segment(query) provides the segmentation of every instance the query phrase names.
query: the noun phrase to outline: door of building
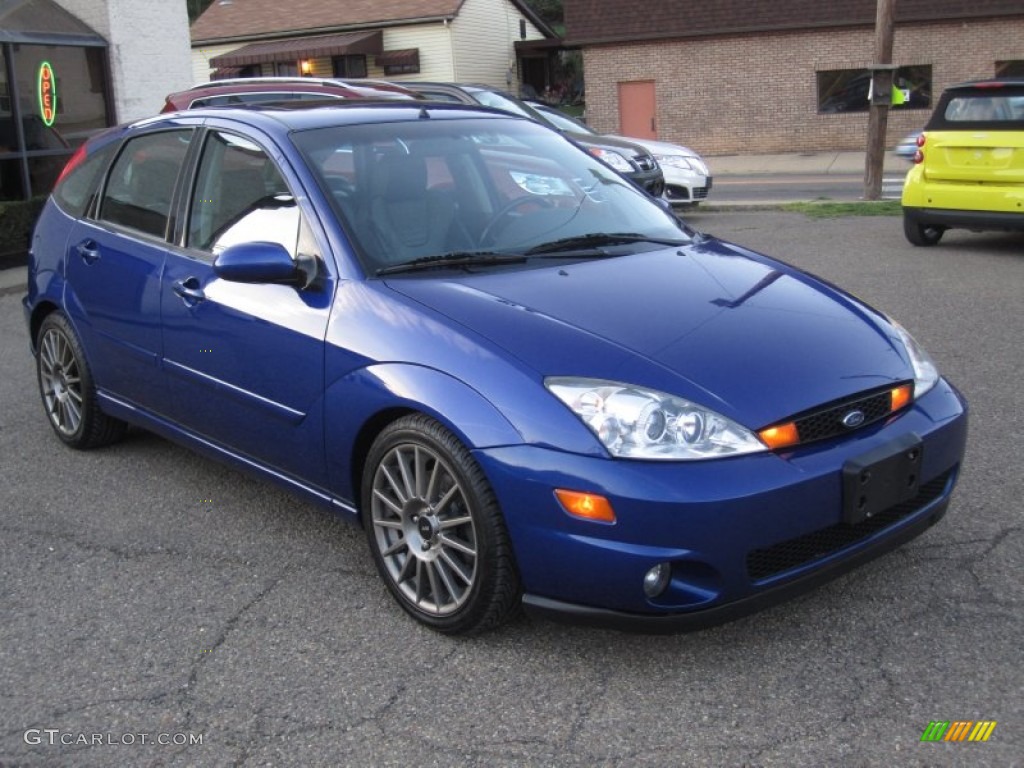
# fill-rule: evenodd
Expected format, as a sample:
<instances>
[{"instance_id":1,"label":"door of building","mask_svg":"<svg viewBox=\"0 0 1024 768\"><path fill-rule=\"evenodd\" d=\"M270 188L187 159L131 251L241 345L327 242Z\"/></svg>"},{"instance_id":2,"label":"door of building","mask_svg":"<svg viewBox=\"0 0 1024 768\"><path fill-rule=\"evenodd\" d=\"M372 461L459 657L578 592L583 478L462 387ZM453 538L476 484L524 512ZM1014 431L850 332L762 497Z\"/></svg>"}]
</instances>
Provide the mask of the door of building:
<instances>
[{"instance_id":1,"label":"door of building","mask_svg":"<svg viewBox=\"0 0 1024 768\"><path fill-rule=\"evenodd\" d=\"M632 82L619 82L618 87L620 132L623 136L648 139L657 139L655 85L654 81L634 81Z\"/></svg>"}]
</instances>

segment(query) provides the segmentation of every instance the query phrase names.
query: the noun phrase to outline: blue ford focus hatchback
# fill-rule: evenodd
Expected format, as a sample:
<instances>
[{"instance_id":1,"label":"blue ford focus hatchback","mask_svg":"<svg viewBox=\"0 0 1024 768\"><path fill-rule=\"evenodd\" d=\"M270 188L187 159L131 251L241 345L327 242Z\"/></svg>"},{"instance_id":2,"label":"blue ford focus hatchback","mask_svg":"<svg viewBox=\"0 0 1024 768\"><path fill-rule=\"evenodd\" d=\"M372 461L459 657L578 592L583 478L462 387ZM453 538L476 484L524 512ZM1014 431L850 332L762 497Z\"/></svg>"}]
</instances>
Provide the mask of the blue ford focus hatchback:
<instances>
[{"instance_id":1,"label":"blue ford focus hatchback","mask_svg":"<svg viewBox=\"0 0 1024 768\"><path fill-rule=\"evenodd\" d=\"M584 623L648 630L695 628L731 619L819 583L920 534L944 514L960 469L967 431L966 404L903 327L847 294L779 261L692 231L604 165L545 127L507 114L452 105L357 102L328 108L210 109L167 115L107 131L80 148L65 170L34 232L26 309L45 412L59 440L81 450L111 443L134 424L276 481L361 523L383 582L408 614L443 633L469 633L493 627L518 608Z\"/></svg>"}]
</instances>

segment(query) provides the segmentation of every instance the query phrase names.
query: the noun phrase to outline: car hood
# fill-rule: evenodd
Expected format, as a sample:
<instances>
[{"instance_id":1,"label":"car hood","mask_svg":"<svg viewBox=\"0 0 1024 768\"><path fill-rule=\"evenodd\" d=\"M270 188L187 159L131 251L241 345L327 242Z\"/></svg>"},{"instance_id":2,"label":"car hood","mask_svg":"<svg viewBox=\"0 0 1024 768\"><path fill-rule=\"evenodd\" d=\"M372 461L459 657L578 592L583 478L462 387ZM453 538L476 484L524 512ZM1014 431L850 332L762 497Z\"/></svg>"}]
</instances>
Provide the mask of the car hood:
<instances>
[{"instance_id":1,"label":"car hood","mask_svg":"<svg viewBox=\"0 0 1024 768\"><path fill-rule=\"evenodd\" d=\"M628 157L640 154L648 154L639 143L619 137L607 135L601 135L563 131L564 135L580 144L611 148L626 152Z\"/></svg>"},{"instance_id":2,"label":"car hood","mask_svg":"<svg viewBox=\"0 0 1024 768\"><path fill-rule=\"evenodd\" d=\"M601 378L649 387L687 398L756 429L836 399L914 377L904 349L885 318L852 297L784 264L714 239L691 246L562 265L446 278L413 276L388 280L391 288L476 332L532 368L538 376L573 376Z\"/></svg>"},{"instance_id":3,"label":"car hood","mask_svg":"<svg viewBox=\"0 0 1024 768\"><path fill-rule=\"evenodd\" d=\"M642 139L631 137L622 137L612 134L602 134L603 138L614 137L640 146L646 149L653 154L664 155L679 155L700 157L697 153L685 146L649 139Z\"/></svg>"}]
</instances>

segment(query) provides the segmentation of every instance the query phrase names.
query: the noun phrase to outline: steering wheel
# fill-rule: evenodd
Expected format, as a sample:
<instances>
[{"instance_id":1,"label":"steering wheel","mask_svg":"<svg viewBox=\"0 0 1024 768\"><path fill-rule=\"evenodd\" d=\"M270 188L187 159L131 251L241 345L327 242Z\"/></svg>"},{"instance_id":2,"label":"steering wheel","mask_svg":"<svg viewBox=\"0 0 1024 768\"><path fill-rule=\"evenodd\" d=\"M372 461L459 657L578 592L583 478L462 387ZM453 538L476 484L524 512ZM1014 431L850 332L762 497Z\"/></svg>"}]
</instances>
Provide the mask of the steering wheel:
<instances>
[{"instance_id":1,"label":"steering wheel","mask_svg":"<svg viewBox=\"0 0 1024 768\"><path fill-rule=\"evenodd\" d=\"M543 208L555 208L554 204L544 196L534 195L525 195L513 199L496 211L482 230L479 239L481 245L488 243L492 236L496 235L499 229L498 224L508 217L513 211L527 204L535 204Z\"/></svg>"},{"instance_id":2,"label":"steering wheel","mask_svg":"<svg viewBox=\"0 0 1024 768\"><path fill-rule=\"evenodd\" d=\"M331 193L336 199L352 197L355 193L356 189L354 184L345 177L340 175L332 175L326 177L326 181Z\"/></svg>"}]
</instances>

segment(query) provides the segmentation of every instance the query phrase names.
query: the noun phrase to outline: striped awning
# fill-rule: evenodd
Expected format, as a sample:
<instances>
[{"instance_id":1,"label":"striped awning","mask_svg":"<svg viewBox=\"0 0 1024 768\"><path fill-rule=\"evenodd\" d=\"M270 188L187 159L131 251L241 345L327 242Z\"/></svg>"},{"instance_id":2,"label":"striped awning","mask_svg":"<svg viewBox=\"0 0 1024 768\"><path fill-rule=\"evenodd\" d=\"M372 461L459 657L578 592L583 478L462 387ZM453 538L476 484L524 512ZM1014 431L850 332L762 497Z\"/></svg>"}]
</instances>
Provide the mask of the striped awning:
<instances>
[{"instance_id":1,"label":"striped awning","mask_svg":"<svg viewBox=\"0 0 1024 768\"><path fill-rule=\"evenodd\" d=\"M250 44L211 59L210 64L214 68L231 67L240 67L258 64L351 54L369 54L378 55L382 53L383 41L383 31L358 32L255 43Z\"/></svg>"}]
</instances>

